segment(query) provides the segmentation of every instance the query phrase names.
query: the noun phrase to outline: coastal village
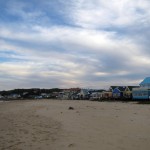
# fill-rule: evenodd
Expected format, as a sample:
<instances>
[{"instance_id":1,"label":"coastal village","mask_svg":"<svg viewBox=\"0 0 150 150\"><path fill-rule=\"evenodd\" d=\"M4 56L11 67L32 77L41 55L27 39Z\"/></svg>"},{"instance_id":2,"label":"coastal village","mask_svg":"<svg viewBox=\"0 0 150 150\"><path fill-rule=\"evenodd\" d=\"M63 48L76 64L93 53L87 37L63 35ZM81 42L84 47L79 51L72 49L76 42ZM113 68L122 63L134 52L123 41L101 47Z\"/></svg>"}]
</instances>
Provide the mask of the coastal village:
<instances>
[{"instance_id":1,"label":"coastal village","mask_svg":"<svg viewBox=\"0 0 150 150\"><path fill-rule=\"evenodd\" d=\"M84 89L78 88L60 89L56 89L58 88L52 89L41 89L37 88L27 89L17 89L9 91L0 91L0 100L12 100L35 99L50 99L69 100L114 100L140 100L144 99L146 100L150 99L150 77L146 77L140 84L139 82L139 86L109 86L111 87L107 90L101 89Z\"/></svg>"}]
</instances>

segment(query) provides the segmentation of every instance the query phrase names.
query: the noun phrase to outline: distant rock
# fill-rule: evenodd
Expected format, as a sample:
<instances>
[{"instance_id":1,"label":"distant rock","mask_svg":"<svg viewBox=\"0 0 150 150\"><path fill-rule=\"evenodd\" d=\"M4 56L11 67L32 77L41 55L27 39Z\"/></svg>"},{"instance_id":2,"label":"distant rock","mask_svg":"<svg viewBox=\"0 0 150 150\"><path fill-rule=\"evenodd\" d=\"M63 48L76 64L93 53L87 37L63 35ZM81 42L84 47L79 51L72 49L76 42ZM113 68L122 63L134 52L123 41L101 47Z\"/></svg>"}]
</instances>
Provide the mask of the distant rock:
<instances>
[{"instance_id":1,"label":"distant rock","mask_svg":"<svg viewBox=\"0 0 150 150\"><path fill-rule=\"evenodd\" d=\"M67 108L70 110L74 110L74 107L69 106L71 107Z\"/></svg>"}]
</instances>

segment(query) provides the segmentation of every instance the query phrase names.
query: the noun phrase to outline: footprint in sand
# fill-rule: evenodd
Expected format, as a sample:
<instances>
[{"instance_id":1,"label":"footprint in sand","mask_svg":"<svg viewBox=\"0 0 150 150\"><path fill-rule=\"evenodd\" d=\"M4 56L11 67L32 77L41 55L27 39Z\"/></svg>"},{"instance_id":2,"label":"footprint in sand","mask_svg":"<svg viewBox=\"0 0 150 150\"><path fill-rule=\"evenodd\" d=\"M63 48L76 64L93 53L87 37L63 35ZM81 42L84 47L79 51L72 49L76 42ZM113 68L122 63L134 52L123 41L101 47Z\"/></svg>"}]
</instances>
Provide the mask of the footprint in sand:
<instances>
[{"instance_id":1,"label":"footprint in sand","mask_svg":"<svg viewBox=\"0 0 150 150\"><path fill-rule=\"evenodd\" d=\"M75 145L76 144L72 143L67 146L69 147L74 147Z\"/></svg>"}]
</instances>

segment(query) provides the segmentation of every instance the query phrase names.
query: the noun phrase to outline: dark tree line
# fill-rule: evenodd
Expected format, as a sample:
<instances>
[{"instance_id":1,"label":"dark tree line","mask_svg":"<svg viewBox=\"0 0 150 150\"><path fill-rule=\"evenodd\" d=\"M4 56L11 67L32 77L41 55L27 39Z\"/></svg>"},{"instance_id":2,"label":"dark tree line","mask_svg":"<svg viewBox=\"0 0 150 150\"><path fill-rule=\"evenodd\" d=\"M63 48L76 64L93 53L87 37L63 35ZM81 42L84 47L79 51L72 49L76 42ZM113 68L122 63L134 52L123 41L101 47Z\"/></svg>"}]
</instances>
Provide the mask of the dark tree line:
<instances>
[{"instance_id":1,"label":"dark tree line","mask_svg":"<svg viewBox=\"0 0 150 150\"><path fill-rule=\"evenodd\" d=\"M32 89L17 89L5 91L0 91L0 95L5 96L11 95L14 94L18 94L22 96L26 94L31 95L40 95L42 93L50 94L56 92L60 92L63 90L58 88L46 89L42 89L34 88Z\"/></svg>"}]
</instances>

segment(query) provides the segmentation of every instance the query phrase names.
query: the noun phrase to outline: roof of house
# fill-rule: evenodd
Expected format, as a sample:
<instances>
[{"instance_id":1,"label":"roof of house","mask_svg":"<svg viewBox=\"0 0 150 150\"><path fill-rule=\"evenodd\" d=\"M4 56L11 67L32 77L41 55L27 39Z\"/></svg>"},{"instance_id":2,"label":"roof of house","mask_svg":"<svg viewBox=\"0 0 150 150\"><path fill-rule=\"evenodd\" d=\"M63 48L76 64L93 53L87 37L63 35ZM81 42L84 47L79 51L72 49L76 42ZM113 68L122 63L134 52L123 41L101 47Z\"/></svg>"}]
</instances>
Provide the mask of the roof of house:
<instances>
[{"instance_id":1,"label":"roof of house","mask_svg":"<svg viewBox=\"0 0 150 150\"><path fill-rule=\"evenodd\" d=\"M133 88L138 88L140 86L128 86L128 87L131 92Z\"/></svg>"},{"instance_id":2,"label":"roof of house","mask_svg":"<svg viewBox=\"0 0 150 150\"><path fill-rule=\"evenodd\" d=\"M113 90L117 87L119 86L111 86L109 87L113 89L111 90Z\"/></svg>"},{"instance_id":3,"label":"roof of house","mask_svg":"<svg viewBox=\"0 0 150 150\"><path fill-rule=\"evenodd\" d=\"M117 88L121 91L126 91L124 90L128 87L130 91L131 90L134 88L138 88L139 86L112 86L110 87L114 90L116 88Z\"/></svg>"},{"instance_id":4,"label":"roof of house","mask_svg":"<svg viewBox=\"0 0 150 150\"><path fill-rule=\"evenodd\" d=\"M121 91L125 91L126 87L127 86L118 86L117 88Z\"/></svg>"},{"instance_id":5,"label":"roof of house","mask_svg":"<svg viewBox=\"0 0 150 150\"><path fill-rule=\"evenodd\" d=\"M116 88L120 90L120 91L124 91L126 88L126 86L111 86L112 90L116 89Z\"/></svg>"},{"instance_id":6,"label":"roof of house","mask_svg":"<svg viewBox=\"0 0 150 150\"><path fill-rule=\"evenodd\" d=\"M146 77L140 84L141 85L148 85L149 84L150 86L150 77Z\"/></svg>"}]
</instances>

